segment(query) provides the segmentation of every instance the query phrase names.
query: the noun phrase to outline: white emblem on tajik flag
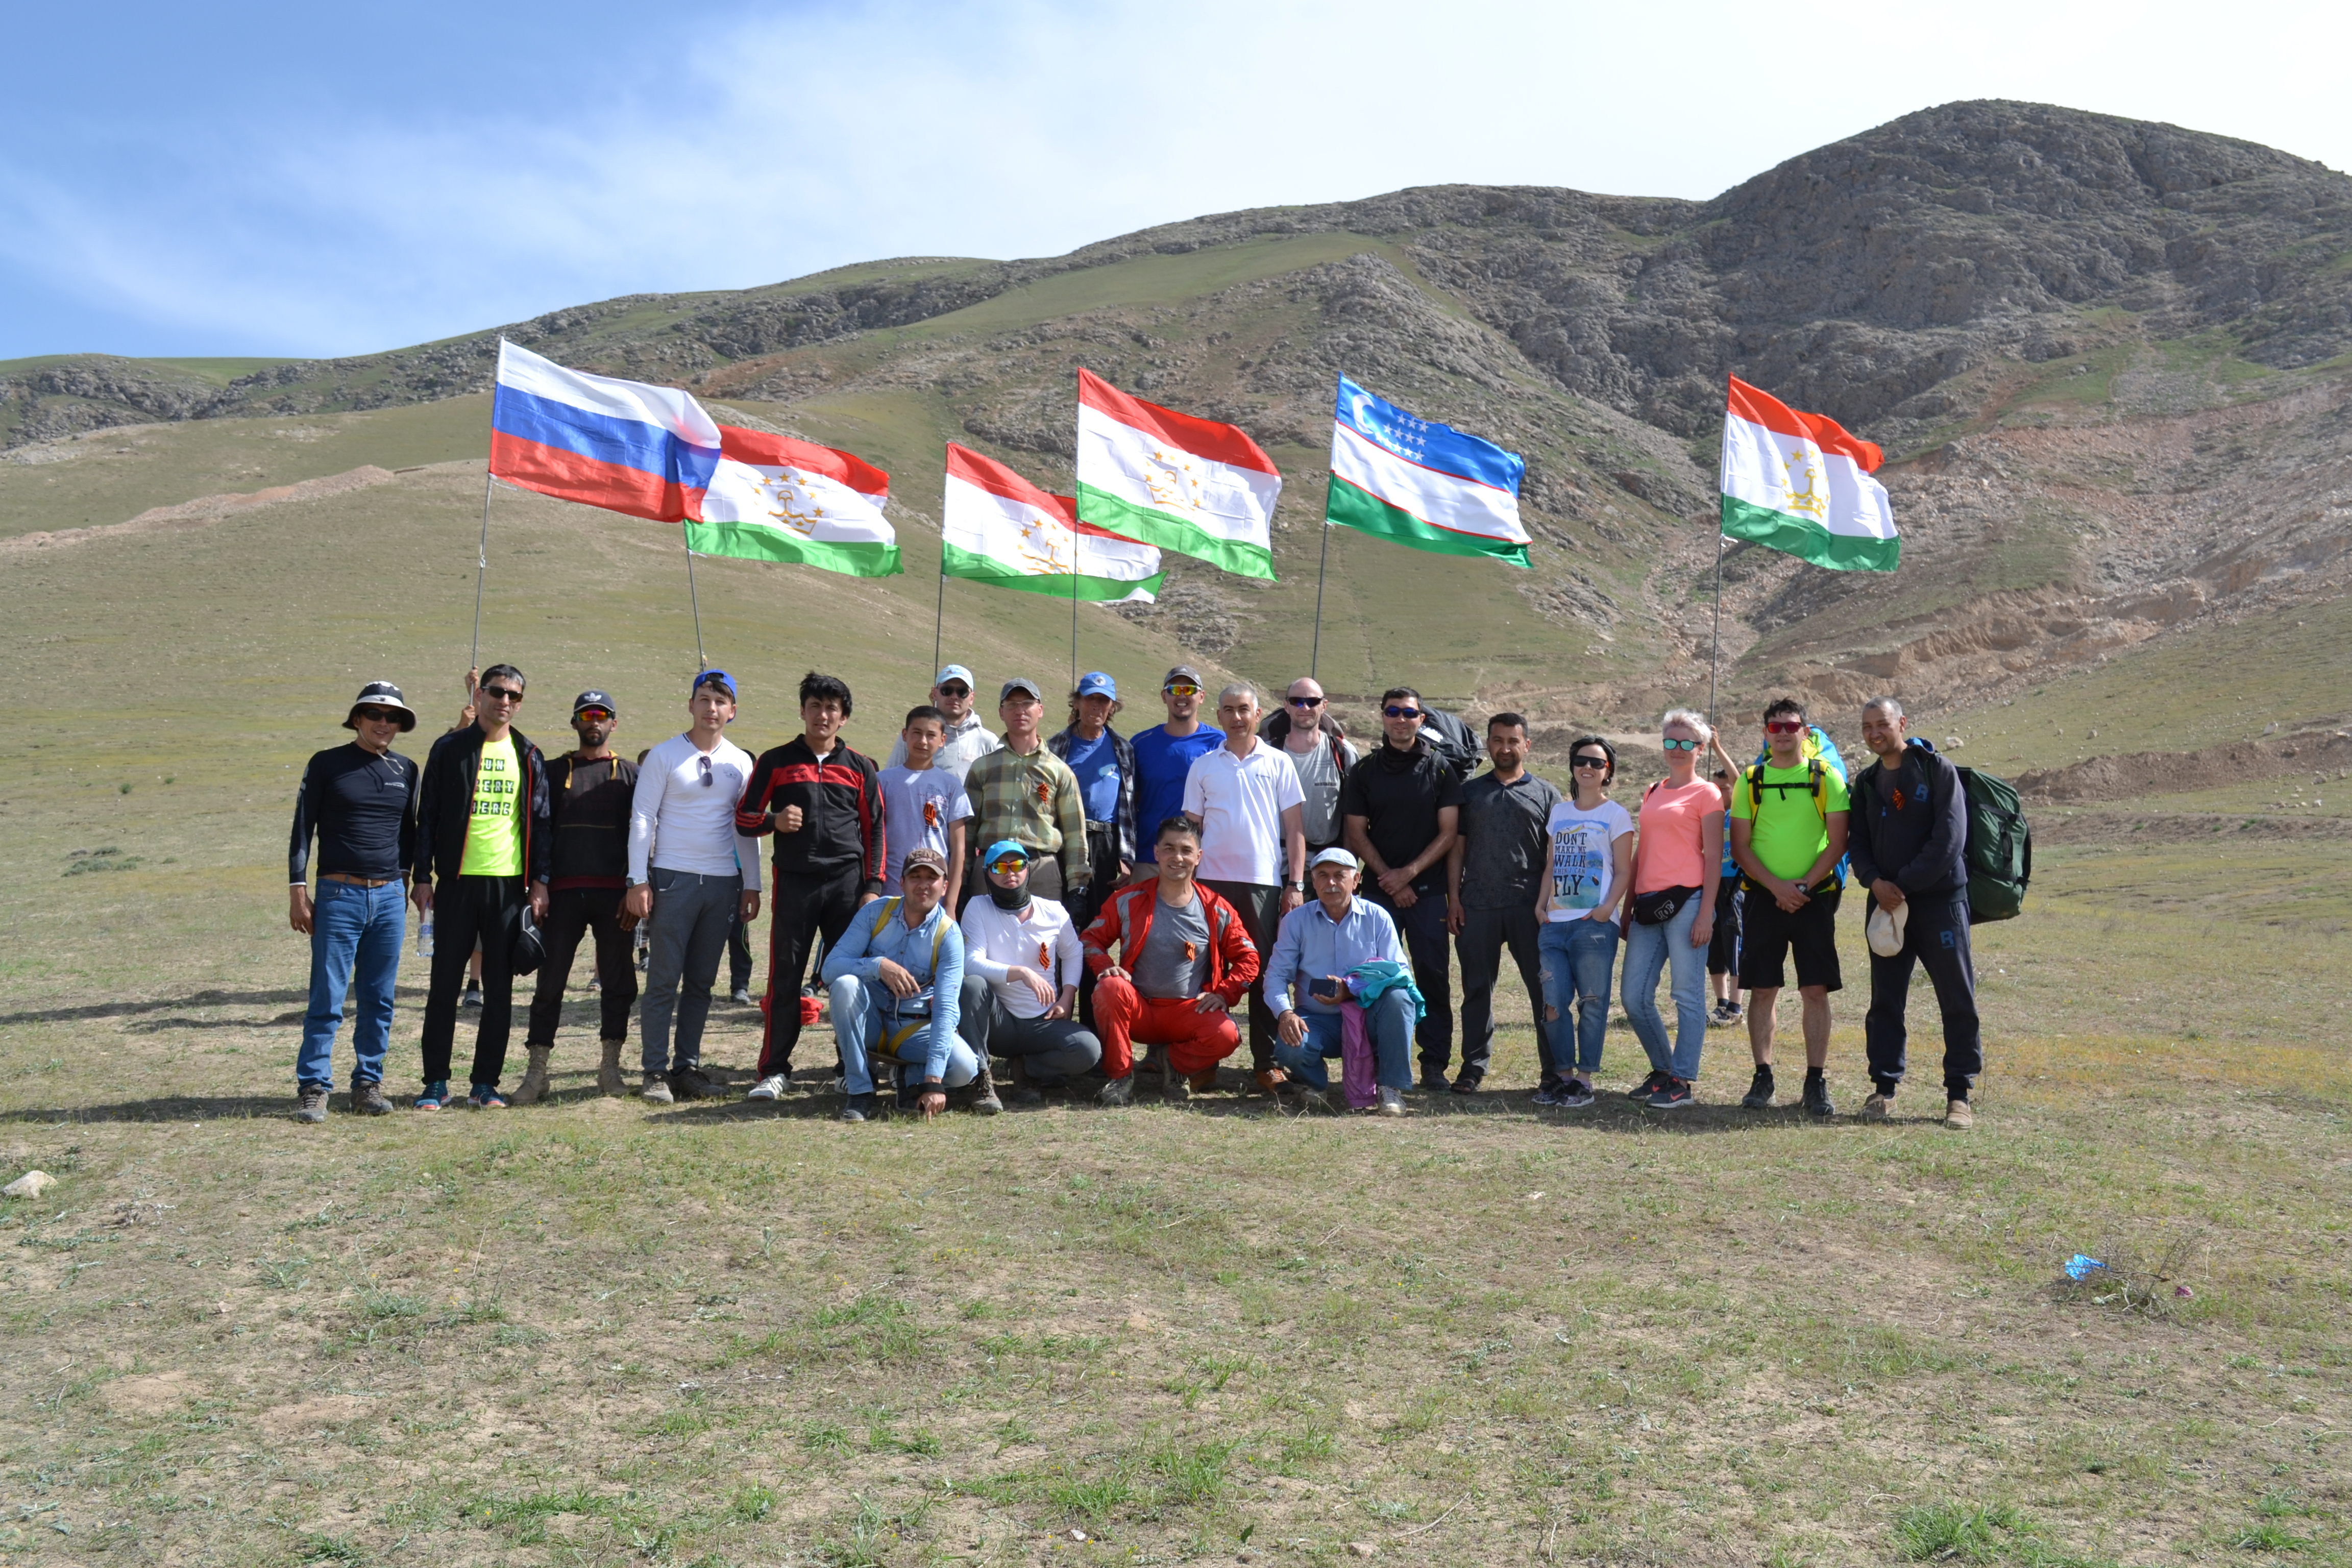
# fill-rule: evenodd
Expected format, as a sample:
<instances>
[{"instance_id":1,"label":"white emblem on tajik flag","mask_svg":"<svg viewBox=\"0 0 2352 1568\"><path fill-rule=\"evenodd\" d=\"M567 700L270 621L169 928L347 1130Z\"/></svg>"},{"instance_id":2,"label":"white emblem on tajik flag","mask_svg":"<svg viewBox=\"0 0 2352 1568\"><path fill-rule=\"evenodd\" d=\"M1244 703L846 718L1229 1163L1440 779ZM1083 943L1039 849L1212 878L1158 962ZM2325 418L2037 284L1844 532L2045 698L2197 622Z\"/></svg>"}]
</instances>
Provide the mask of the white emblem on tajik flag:
<instances>
[{"instance_id":1,"label":"white emblem on tajik flag","mask_svg":"<svg viewBox=\"0 0 2352 1568\"><path fill-rule=\"evenodd\" d=\"M1131 397L1081 367L1076 450L1076 512L1079 520L1168 550L1197 557L1237 574L1273 579L1269 521L1283 482L1270 459L1240 427L1189 416Z\"/></svg>"},{"instance_id":2,"label":"white emblem on tajik flag","mask_svg":"<svg viewBox=\"0 0 2352 1568\"><path fill-rule=\"evenodd\" d=\"M1720 469L1722 533L1767 545L1825 568L1893 571L1899 563L1900 547L1887 492L1871 475L1883 461L1877 446L1856 438L1826 416L1796 411L1751 385L1731 378Z\"/></svg>"},{"instance_id":3,"label":"white emblem on tajik flag","mask_svg":"<svg viewBox=\"0 0 2352 1568\"><path fill-rule=\"evenodd\" d=\"M720 425L721 458L701 502L701 521L687 523L688 548L705 554L795 563L862 577L898 574L902 570L893 528L884 516L888 475L852 454L785 437Z\"/></svg>"},{"instance_id":4,"label":"white emblem on tajik flag","mask_svg":"<svg viewBox=\"0 0 2352 1568\"><path fill-rule=\"evenodd\" d=\"M1072 498L1049 495L1007 467L951 442L947 447L942 514L943 574L1035 593L1098 602L1152 601L1163 576L1159 549L1076 521Z\"/></svg>"}]
</instances>

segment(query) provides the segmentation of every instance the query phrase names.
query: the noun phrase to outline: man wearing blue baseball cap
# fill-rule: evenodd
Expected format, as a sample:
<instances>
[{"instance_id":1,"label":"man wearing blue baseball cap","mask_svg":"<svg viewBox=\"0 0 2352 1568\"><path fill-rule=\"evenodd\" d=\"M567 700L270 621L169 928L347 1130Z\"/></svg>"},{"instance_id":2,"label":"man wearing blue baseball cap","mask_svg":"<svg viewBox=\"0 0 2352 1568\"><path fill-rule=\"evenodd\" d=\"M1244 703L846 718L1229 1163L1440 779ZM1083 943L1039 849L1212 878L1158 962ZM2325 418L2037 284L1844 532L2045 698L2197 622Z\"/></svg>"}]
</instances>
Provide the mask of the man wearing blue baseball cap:
<instances>
[{"instance_id":1,"label":"man wearing blue baseball cap","mask_svg":"<svg viewBox=\"0 0 2352 1568\"><path fill-rule=\"evenodd\" d=\"M1114 679L1106 672L1093 671L1082 676L1071 696L1069 726L1049 739L1048 745L1069 767L1080 784L1091 879L1085 898L1070 900L1069 916L1083 929L1103 900L1122 882L1136 859L1136 756L1131 743L1108 726L1122 706Z\"/></svg>"},{"instance_id":2,"label":"man wearing blue baseball cap","mask_svg":"<svg viewBox=\"0 0 2352 1568\"><path fill-rule=\"evenodd\" d=\"M961 922L965 942L965 967L959 1031L983 1064L994 1053L1013 1062L1013 1077L999 1102L1034 1106L1042 1100L1041 1089L1059 1086L1097 1065L1102 1053L1098 1038L1074 1020L1084 949L1067 911L1056 901L1032 894L1027 885L1032 852L1015 839L1001 839L989 846L980 858L986 893L969 901Z\"/></svg>"}]
</instances>

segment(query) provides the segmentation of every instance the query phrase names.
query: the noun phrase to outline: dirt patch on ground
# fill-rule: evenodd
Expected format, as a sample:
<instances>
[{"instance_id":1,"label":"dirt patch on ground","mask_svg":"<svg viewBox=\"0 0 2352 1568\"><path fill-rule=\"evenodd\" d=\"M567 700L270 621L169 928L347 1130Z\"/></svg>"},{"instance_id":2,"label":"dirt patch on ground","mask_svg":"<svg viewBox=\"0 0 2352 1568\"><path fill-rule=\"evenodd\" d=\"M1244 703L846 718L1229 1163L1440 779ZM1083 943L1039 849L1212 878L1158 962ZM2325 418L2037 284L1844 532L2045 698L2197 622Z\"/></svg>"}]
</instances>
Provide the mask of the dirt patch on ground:
<instances>
[{"instance_id":1,"label":"dirt patch on ground","mask_svg":"<svg viewBox=\"0 0 2352 1568\"><path fill-rule=\"evenodd\" d=\"M217 494L147 510L123 522L95 527L29 533L0 543L0 555L42 550L108 537L197 526L251 510L285 503L324 499L394 481L393 471L369 464L342 473L247 493Z\"/></svg>"},{"instance_id":2,"label":"dirt patch on ground","mask_svg":"<svg viewBox=\"0 0 2352 1568\"><path fill-rule=\"evenodd\" d=\"M2227 786L2245 780L2307 770L2330 772L2352 766L2352 734L2340 730L2330 732L2308 733L2276 740L2231 743L2187 752L2150 752L2089 758L2063 768L2029 771L2015 781L2020 793L2032 801L2054 803L2109 801Z\"/></svg>"},{"instance_id":3,"label":"dirt patch on ground","mask_svg":"<svg viewBox=\"0 0 2352 1568\"><path fill-rule=\"evenodd\" d=\"M154 1416L178 1409L186 1400L202 1395L205 1386L191 1373L181 1370L115 1379L104 1384L102 1397L109 1409L121 1415Z\"/></svg>"},{"instance_id":4,"label":"dirt patch on ground","mask_svg":"<svg viewBox=\"0 0 2352 1568\"><path fill-rule=\"evenodd\" d=\"M267 1410L257 1417L257 1424L270 1437L289 1442L312 1438L329 1430L347 1425L365 1413L366 1402L355 1396L335 1395L312 1398Z\"/></svg>"}]
</instances>

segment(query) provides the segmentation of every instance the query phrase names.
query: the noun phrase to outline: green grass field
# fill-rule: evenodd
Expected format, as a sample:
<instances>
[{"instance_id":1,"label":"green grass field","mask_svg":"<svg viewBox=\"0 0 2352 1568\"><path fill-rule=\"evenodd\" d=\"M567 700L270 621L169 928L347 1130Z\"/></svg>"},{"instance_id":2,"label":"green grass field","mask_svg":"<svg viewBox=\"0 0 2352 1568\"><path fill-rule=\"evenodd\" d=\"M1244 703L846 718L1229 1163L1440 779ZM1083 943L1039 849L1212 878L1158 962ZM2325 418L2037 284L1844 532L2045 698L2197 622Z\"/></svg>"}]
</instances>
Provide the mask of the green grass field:
<instances>
[{"instance_id":1,"label":"green grass field","mask_svg":"<svg viewBox=\"0 0 2352 1568\"><path fill-rule=\"evenodd\" d=\"M60 1179L39 1199L0 1201L0 1563L847 1564L1390 1561L1426 1563L2330 1563L2350 1559L2352 1080L2338 1016L2352 915L2352 842L2326 823L2268 843L2269 801L2152 799L2080 812L2041 854L2028 918L1978 933L1990 1060L1972 1134L1937 1124L1932 1007L1914 1000L1917 1069L1893 1123L1862 1124L1862 949L1852 920L1831 1065L1840 1119L1743 1112L1744 1042L1711 1035L1697 1108L1669 1126L1622 1104L1539 1113L1526 1003L1505 993L1496 1091L1387 1121L1281 1115L1259 1097L843 1127L823 1094L653 1110L593 1093L590 997L572 994L551 1105L299 1127L289 1118L308 944L286 930L279 869L294 776L367 677L398 678L436 730L454 713L470 610L480 470L456 465L320 502L14 553L0 812L13 869L0 910L0 1177L38 1167ZM553 740L572 689L614 690L632 747L675 728L694 648L679 552L663 530L500 493L483 647L531 674L522 728ZM852 743L877 750L930 665L929 582L848 583L742 563L700 563L705 640L747 688L739 737L756 749L790 733L789 684L817 663L857 684ZM2073 760L2049 730L2097 724L2101 752L2236 738L2261 692L2314 704L2342 645L2315 615L2224 668L2148 649L1961 723L2001 766ZM1007 596L951 586L950 649L990 676L1067 654ZM1160 634L1087 610L1085 658L1146 689L1175 652ZM414 1083L422 967L409 961L394 1033L391 1088ZM2226 840L2132 834L2134 812L2231 811ZM757 1048L751 1016L722 1006L708 1057L740 1078ZM48 469L0 466L0 506L19 532L21 487ZM1639 1047L1618 1024L1603 1082L1638 1078ZM2059 1269L2078 1250L2116 1266L2074 1288Z\"/></svg>"}]
</instances>

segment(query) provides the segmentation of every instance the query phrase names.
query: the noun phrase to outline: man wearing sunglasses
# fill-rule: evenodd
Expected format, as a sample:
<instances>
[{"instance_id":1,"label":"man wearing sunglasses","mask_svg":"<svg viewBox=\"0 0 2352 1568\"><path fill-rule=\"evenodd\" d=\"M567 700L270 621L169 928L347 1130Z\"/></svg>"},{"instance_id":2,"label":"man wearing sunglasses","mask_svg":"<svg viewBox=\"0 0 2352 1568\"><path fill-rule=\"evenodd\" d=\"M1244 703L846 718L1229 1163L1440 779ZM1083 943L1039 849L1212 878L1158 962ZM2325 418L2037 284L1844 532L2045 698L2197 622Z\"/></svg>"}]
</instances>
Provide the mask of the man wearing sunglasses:
<instances>
[{"instance_id":1,"label":"man wearing sunglasses","mask_svg":"<svg viewBox=\"0 0 2352 1568\"><path fill-rule=\"evenodd\" d=\"M390 749L395 735L413 730L417 718L392 682L364 685L343 721L354 742L315 753L307 764L298 795L289 851L289 926L311 938L310 999L297 1064L299 1121L324 1122L332 1079L331 1048L342 1018L347 979L354 1018L351 1110L357 1114L384 1114L392 1109L380 1089L394 1009L394 987L406 929L403 901L404 870L414 855L418 766ZM314 900L307 879L313 832L319 846L319 889Z\"/></svg>"},{"instance_id":2,"label":"man wearing sunglasses","mask_svg":"<svg viewBox=\"0 0 2352 1568\"><path fill-rule=\"evenodd\" d=\"M737 831L737 804L751 775L751 758L723 734L737 711L737 686L725 670L707 669L696 675L689 687L689 729L652 747L639 765L630 816L625 910L649 925L649 954L641 1020L641 1098L655 1105L707 1097L716 1090L699 1067L699 1052L718 969L735 920L757 918L761 894L759 845Z\"/></svg>"},{"instance_id":3,"label":"man wearing sunglasses","mask_svg":"<svg viewBox=\"0 0 2352 1568\"><path fill-rule=\"evenodd\" d=\"M930 693L930 705L939 708L944 717L942 743L933 756L931 765L962 780L974 762L1003 744L973 708L974 678L967 667L950 663L939 671ZM895 768L907 764L907 750L903 738L895 742L883 765ZM913 846L893 846L891 854L896 858Z\"/></svg>"},{"instance_id":4,"label":"man wearing sunglasses","mask_svg":"<svg viewBox=\"0 0 2352 1568\"><path fill-rule=\"evenodd\" d=\"M1026 885L1032 858L1026 847L1008 838L991 845L982 857L987 893L970 901L961 921L965 947L965 966L959 1029L981 1062L997 1055L1012 1060L1014 1075L1000 1103L1032 1106L1042 1103L1042 1089L1058 1087L1093 1068L1102 1056L1099 1039L1075 1019L1083 954L1076 926L1060 903L1033 895ZM1107 1103L1122 1102L1106 1085L1101 1096Z\"/></svg>"},{"instance_id":5,"label":"man wearing sunglasses","mask_svg":"<svg viewBox=\"0 0 2352 1568\"><path fill-rule=\"evenodd\" d=\"M512 722L524 698L524 675L501 662L484 670L475 697L476 722L440 737L430 751L420 782L414 880L418 908L435 911L436 943L422 1033L425 1086L414 1104L419 1110L438 1110L450 1101L448 1083L459 997L478 939L481 945L483 1005L470 1073L470 1102L478 1109L501 1109L509 1102L499 1089L511 1025L512 949L525 904L539 921L546 917L551 850L547 775L541 752Z\"/></svg>"},{"instance_id":6,"label":"man wearing sunglasses","mask_svg":"<svg viewBox=\"0 0 2352 1568\"><path fill-rule=\"evenodd\" d=\"M1130 881L1142 881L1156 877L1156 842L1141 837L1155 832L1159 824L1181 812L1184 784L1193 762L1223 742L1222 732L1199 721L1203 683L1198 670L1181 664L1168 670L1160 691L1168 718L1164 723L1136 734L1133 742L1137 771L1135 815L1139 829L1137 854Z\"/></svg>"},{"instance_id":7,"label":"man wearing sunglasses","mask_svg":"<svg viewBox=\"0 0 2352 1568\"><path fill-rule=\"evenodd\" d=\"M600 1092L617 1096L624 1089L620 1058L637 991L631 927L622 910L627 875L627 842L638 768L609 748L619 721L612 697L593 689L576 696L571 721L579 743L572 752L548 763L552 846L548 918L542 933L543 955L529 1015L526 1074L512 1097L516 1105L532 1104L547 1093L550 1062L568 982L579 944L592 932L600 988L602 1058L597 1074Z\"/></svg>"},{"instance_id":8,"label":"man wearing sunglasses","mask_svg":"<svg viewBox=\"0 0 2352 1568\"><path fill-rule=\"evenodd\" d=\"M1364 863L1370 879L1363 896L1391 913L1406 942L1427 1011L1415 1028L1423 1090L1444 1090L1452 1050L1453 1020L1444 863L1457 836L1463 785L1454 770L1423 737L1425 704L1412 688L1396 687L1382 693L1382 744L1349 771L1340 801L1347 847Z\"/></svg>"},{"instance_id":9,"label":"man wearing sunglasses","mask_svg":"<svg viewBox=\"0 0 2352 1568\"><path fill-rule=\"evenodd\" d=\"M1338 803L1346 776L1360 757L1330 709L1324 689L1311 678L1302 678L1288 686L1284 703L1261 727L1264 738L1285 752L1298 774L1303 793L1302 825L1309 862L1323 850L1339 846L1344 827Z\"/></svg>"}]
</instances>

